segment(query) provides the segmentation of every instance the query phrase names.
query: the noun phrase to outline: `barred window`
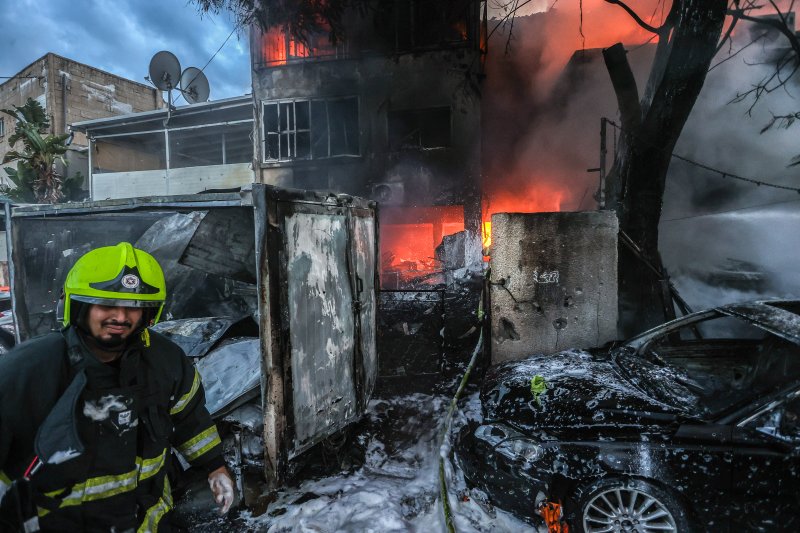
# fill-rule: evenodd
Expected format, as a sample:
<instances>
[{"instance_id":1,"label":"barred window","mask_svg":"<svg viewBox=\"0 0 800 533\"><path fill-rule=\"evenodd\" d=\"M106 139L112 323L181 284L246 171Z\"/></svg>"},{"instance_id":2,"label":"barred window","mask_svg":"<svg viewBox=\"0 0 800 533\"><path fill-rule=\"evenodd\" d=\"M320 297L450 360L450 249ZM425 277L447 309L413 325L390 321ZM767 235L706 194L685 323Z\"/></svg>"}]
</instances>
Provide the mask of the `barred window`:
<instances>
[{"instance_id":1,"label":"barred window","mask_svg":"<svg viewBox=\"0 0 800 533\"><path fill-rule=\"evenodd\" d=\"M359 156L358 102L356 97L334 99L300 100L269 102L263 104L264 154L264 161L284 161L300 159L316 159L341 156Z\"/></svg>"}]
</instances>

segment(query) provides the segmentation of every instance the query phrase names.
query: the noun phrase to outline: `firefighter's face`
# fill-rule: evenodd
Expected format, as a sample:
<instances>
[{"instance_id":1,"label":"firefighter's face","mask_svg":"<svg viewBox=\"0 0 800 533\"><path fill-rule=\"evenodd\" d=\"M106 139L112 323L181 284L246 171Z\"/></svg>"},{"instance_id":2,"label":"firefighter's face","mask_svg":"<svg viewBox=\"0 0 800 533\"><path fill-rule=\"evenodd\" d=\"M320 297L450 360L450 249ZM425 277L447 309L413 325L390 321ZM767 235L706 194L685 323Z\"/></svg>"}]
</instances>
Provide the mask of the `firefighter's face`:
<instances>
[{"instance_id":1,"label":"firefighter's face","mask_svg":"<svg viewBox=\"0 0 800 533\"><path fill-rule=\"evenodd\" d=\"M137 329L142 319L142 308L106 306L94 304L90 306L88 314L88 324L91 335L101 342L113 345L127 338L131 333Z\"/></svg>"}]
</instances>

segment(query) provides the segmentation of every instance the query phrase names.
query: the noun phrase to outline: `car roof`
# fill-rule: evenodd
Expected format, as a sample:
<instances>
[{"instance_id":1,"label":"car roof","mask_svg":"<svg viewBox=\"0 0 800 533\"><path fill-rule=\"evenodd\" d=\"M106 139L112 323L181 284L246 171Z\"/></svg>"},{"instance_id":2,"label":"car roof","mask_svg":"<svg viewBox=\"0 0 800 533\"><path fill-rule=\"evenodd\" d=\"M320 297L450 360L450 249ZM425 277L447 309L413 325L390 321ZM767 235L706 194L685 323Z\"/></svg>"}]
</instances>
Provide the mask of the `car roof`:
<instances>
[{"instance_id":1,"label":"car roof","mask_svg":"<svg viewBox=\"0 0 800 533\"><path fill-rule=\"evenodd\" d=\"M716 309L725 314L742 318L765 330L796 344L800 345L800 300L763 300L759 301L720 306Z\"/></svg>"}]
</instances>

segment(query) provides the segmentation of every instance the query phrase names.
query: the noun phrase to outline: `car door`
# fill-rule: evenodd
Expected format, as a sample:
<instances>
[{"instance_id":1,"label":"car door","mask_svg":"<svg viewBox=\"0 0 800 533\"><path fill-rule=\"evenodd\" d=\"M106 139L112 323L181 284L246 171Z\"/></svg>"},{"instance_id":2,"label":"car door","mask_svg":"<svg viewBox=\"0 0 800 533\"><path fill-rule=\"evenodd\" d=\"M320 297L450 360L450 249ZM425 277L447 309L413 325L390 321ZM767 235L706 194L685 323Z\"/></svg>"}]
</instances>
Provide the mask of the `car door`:
<instances>
[{"instance_id":1,"label":"car door","mask_svg":"<svg viewBox=\"0 0 800 533\"><path fill-rule=\"evenodd\" d=\"M732 521L734 530L761 531L800 531L800 492L798 488L800 479L800 389L771 402L755 413L741 421L734 430Z\"/></svg>"}]
</instances>

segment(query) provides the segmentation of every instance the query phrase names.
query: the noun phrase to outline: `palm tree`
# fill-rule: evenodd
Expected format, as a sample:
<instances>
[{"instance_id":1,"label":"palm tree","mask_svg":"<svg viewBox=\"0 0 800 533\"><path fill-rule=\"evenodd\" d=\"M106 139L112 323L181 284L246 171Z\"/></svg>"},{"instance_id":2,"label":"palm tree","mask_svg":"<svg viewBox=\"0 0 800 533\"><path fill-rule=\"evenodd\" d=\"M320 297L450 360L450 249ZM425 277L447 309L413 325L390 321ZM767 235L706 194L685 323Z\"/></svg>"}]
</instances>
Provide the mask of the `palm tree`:
<instances>
[{"instance_id":1,"label":"palm tree","mask_svg":"<svg viewBox=\"0 0 800 533\"><path fill-rule=\"evenodd\" d=\"M5 154L1 163L17 161L17 168L5 167L4 169L16 187L5 186L3 192L13 199L21 202L56 203L64 198L62 190L62 177L55 167L56 160L64 163L64 155L67 150L66 140L70 135L44 135L50 124L44 109L38 101L29 98L23 106L14 106L13 110L6 109L0 110L16 120L15 132L9 137L9 144L12 149ZM22 144L22 150L12 150L19 140Z\"/></svg>"}]
</instances>

